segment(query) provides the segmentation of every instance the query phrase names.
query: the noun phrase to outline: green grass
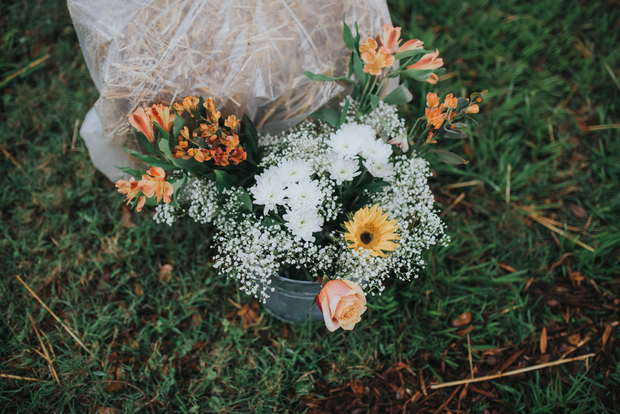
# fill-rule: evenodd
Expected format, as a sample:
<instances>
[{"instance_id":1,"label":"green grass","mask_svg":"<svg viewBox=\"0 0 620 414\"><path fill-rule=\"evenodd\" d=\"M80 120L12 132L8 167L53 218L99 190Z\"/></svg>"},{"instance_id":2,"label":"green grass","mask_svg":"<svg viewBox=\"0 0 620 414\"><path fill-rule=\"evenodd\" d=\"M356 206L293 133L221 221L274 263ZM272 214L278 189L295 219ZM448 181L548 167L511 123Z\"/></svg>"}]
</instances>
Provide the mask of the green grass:
<instances>
[{"instance_id":1,"label":"green grass","mask_svg":"<svg viewBox=\"0 0 620 414\"><path fill-rule=\"evenodd\" d=\"M401 110L410 119L423 113L426 92L467 94L488 88L490 96L477 117L483 132L471 128L468 140L443 142L439 145L472 160L468 166L453 167L431 160L436 176L431 182L442 211L463 191L466 198L444 216L453 240L450 246L428 254L430 265L413 284L391 283L381 297L371 298L368 313L354 331L330 334L321 326L289 327L258 309L259 320L245 330L232 302L251 304L233 282L220 279L211 268L210 228L183 221L170 228L156 225L148 213L124 215L121 196L93 166L81 138L72 143L75 120L81 120L97 98L64 2L45 0L0 4L0 81L48 53L48 61L12 79L0 88L0 189L0 373L44 379L46 383L0 378L0 413L56 412L94 414L107 407L124 412L150 412L149 399L154 412L298 412L306 409L300 398L345 386L354 378L368 378L400 361L428 383L468 376L467 342L449 322L464 312L471 312L473 329L470 333L473 362L482 373L498 368L483 350L498 349L502 360L525 348L514 366L538 362L540 329L547 326L550 360L560 359L573 333L592 338L570 356L596 351L588 371L582 361L490 383L488 388L516 412L613 412L620 401L620 359L618 325L602 351L601 342L606 323L618 322L620 258L620 128L584 132L578 125L620 124L620 90L606 67L620 78L620 9L611 1L493 1L390 2L394 23L403 26L404 38L421 38L429 48L438 47L451 77L435 85L414 85L414 101ZM538 205L545 216L578 228L588 221L572 212L579 205L592 219L581 241L597 249L594 254L527 218L520 206ZM60 385L54 382L47 363L32 349L41 349L28 315L52 342ZM95 355L86 354L14 277L19 274ZM492 399L470 391L460 407L475 414L498 409ZM586 277L578 289L571 286L567 265L551 266L570 252L570 268ZM446 387L426 407L436 409L453 391ZM484 185L445 190L445 184L481 180ZM131 383L118 390L100 381L111 379ZM505 204L508 164L511 168L510 203ZM169 280L159 274L164 263L173 265ZM421 385L415 381L406 385L414 393ZM516 272L505 271L497 263L514 267Z\"/></svg>"}]
</instances>

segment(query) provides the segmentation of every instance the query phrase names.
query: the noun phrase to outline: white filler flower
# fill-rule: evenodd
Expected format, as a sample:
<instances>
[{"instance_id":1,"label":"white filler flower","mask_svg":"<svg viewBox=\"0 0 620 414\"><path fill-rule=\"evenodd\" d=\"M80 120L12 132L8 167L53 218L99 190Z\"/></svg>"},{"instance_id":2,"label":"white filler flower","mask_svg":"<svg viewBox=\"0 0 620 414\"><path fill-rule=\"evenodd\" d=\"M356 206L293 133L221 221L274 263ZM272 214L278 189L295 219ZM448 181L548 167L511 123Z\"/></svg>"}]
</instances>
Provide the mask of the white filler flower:
<instances>
[{"instance_id":1,"label":"white filler flower","mask_svg":"<svg viewBox=\"0 0 620 414\"><path fill-rule=\"evenodd\" d=\"M325 143L330 147L338 154L343 157L351 159L356 158L357 154L361 152L367 145L375 140L375 132L373 128L367 125L361 125L354 123L344 125L335 133L330 135L330 139Z\"/></svg>"},{"instance_id":2,"label":"white filler flower","mask_svg":"<svg viewBox=\"0 0 620 414\"><path fill-rule=\"evenodd\" d=\"M321 231L323 223L323 218L319 216L315 209L298 209L296 210L291 210L288 214L284 214L283 217L286 222L285 225L294 235L308 242L314 242L315 239L312 233Z\"/></svg>"},{"instance_id":3,"label":"white filler flower","mask_svg":"<svg viewBox=\"0 0 620 414\"><path fill-rule=\"evenodd\" d=\"M340 186L344 181L352 181L354 177L358 176L361 172L359 170L359 163L357 160L345 159L340 156L336 153L332 152L329 157L330 162L328 169L331 178Z\"/></svg>"}]
</instances>

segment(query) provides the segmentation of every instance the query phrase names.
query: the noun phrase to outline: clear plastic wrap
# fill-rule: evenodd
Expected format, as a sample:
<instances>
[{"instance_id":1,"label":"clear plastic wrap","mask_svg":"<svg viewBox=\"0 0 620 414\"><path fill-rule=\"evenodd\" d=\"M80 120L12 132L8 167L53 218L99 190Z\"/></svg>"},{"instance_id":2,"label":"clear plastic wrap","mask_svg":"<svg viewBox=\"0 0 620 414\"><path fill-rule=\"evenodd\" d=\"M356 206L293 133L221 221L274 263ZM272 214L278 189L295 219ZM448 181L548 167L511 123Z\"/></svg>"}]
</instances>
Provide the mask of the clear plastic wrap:
<instances>
[{"instance_id":1,"label":"clear plastic wrap","mask_svg":"<svg viewBox=\"0 0 620 414\"><path fill-rule=\"evenodd\" d=\"M345 91L339 84L332 82L312 82L301 73L306 70L331 76L344 76L348 69L349 52L342 41L342 13L351 27L357 20L362 38L379 34L383 24L391 21L385 0L226 0L222 1L192 0L177 1L171 0L68 0L68 5L90 73L101 95L94 107L101 123L101 131L90 131L90 157L110 160L117 165L139 165L119 151L121 139L131 147L137 147L125 117L139 105L157 102L177 102L187 95L213 97L223 114L248 115L262 132L277 133L290 128ZM106 170L105 174L113 181L123 175Z\"/></svg>"}]
</instances>

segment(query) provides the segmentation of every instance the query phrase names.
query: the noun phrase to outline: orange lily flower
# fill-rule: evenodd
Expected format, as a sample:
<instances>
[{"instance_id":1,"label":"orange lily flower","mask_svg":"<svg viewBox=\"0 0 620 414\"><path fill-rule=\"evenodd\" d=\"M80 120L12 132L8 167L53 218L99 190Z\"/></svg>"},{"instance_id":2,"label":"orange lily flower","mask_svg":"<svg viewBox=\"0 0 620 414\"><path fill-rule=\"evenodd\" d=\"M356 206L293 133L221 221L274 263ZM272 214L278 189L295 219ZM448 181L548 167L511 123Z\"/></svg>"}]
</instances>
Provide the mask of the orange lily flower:
<instances>
[{"instance_id":1,"label":"orange lily flower","mask_svg":"<svg viewBox=\"0 0 620 414\"><path fill-rule=\"evenodd\" d=\"M159 203L163 197L165 203L170 203L173 192L173 188L172 184L166 181L165 171L159 167L151 167L139 182L139 186L142 190L147 198L151 198L153 195L157 195L157 202Z\"/></svg>"},{"instance_id":2,"label":"orange lily flower","mask_svg":"<svg viewBox=\"0 0 620 414\"><path fill-rule=\"evenodd\" d=\"M446 96L444 100L444 105L443 103L444 108L451 108L456 109L458 103L458 99L453 97L453 94L451 93L447 95Z\"/></svg>"},{"instance_id":3,"label":"orange lily flower","mask_svg":"<svg viewBox=\"0 0 620 414\"><path fill-rule=\"evenodd\" d=\"M200 163L202 163L203 162L205 158L203 152L199 149L190 148L187 152L189 156L194 158L194 159Z\"/></svg>"},{"instance_id":4,"label":"orange lily flower","mask_svg":"<svg viewBox=\"0 0 620 414\"><path fill-rule=\"evenodd\" d=\"M395 58L385 46L383 46L376 52L372 49L365 53L361 55L362 60L366 63L363 70L364 72L369 73L376 76L381 74L381 69L392 66L394 62Z\"/></svg>"},{"instance_id":5,"label":"orange lily flower","mask_svg":"<svg viewBox=\"0 0 620 414\"><path fill-rule=\"evenodd\" d=\"M438 57L439 52L437 49L435 52L426 54L416 63L407 67L406 69L427 70L433 69L437 69L443 66L443 59Z\"/></svg>"},{"instance_id":6,"label":"orange lily flower","mask_svg":"<svg viewBox=\"0 0 620 414\"><path fill-rule=\"evenodd\" d=\"M236 165L243 161L247 159L247 154L242 148L238 147L231 152L230 157L234 164Z\"/></svg>"},{"instance_id":7,"label":"orange lily flower","mask_svg":"<svg viewBox=\"0 0 620 414\"><path fill-rule=\"evenodd\" d=\"M132 114L128 116L128 122L135 128L139 131L142 132L152 145L155 141L154 132L152 123L144 109L140 107Z\"/></svg>"},{"instance_id":8,"label":"orange lily flower","mask_svg":"<svg viewBox=\"0 0 620 414\"><path fill-rule=\"evenodd\" d=\"M130 177L129 181L125 180L119 180L114 184L118 188L118 192L122 194L126 194L125 200L128 204L136 197L137 197L141 190L139 187L139 182L135 181L134 177Z\"/></svg>"},{"instance_id":9,"label":"orange lily flower","mask_svg":"<svg viewBox=\"0 0 620 414\"><path fill-rule=\"evenodd\" d=\"M401 28L399 27L394 28L391 24L387 23L383 25L383 33L380 37L381 42L383 46L385 46L388 50L391 55L396 49L401 41L400 36L401 32Z\"/></svg>"},{"instance_id":10,"label":"orange lily flower","mask_svg":"<svg viewBox=\"0 0 620 414\"><path fill-rule=\"evenodd\" d=\"M360 55L361 54L365 53L371 50L376 50L377 48L377 43L374 39L370 38L367 38L365 42L359 48Z\"/></svg>"},{"instance_id":11,"label":"orange lily flower","mask_svg":"<svg viewBox=\"0 0 620 414\"><path fill-rule=\"evenodd\" d=\"M438 81L439 80L438 75L437 75L434 73L432 73L425 81L431 84L436 84Z\"/></svg>"},{"instance_id":12,"label":"orange lily flower","mask_svg":"<svg viewBox=\"0 0 620 414\"><path fill-rule=\"evenodd\" d=\"M203 106L207 109L207 112L211 113L215 111L215 107L213 98L209 98L204 102Z\"/></svg>"},{"instance_id":13,"label":"orange lily flower","mask_svg":"<svg viewBox=\"0 0 620 414\"><path fill-rule=\"evenodd\" d=\"M230 115L226 120L224 125L228 127L234 132L236 128L240 122L237 120L235 115Z\"/></svg>"},{"instance_id":14,"label":"orange lily flower","mask_svg":"<svg viewBox=\"0 0 620 414\"><path fill-rule=\"evenodd\" d=\"M467 108L466 108L465 112L474 114L479 112L479 106L476 104L474 104Z\"/></svg>"},{"instance_id":15,"label":"orange lily flower","mask_svg":"<svg viewBox=\"0 0 620 414\"><path fill-rule=\"evenodd\" d=\"M439 100L437 94L429 92L427 95L427 106L430 108L434 108L439 106Z\"/></svg>"},{"instance_id":16,"label":"orange lily flower","mask_svg":"<svg viewBox=\"0 0 620 414\"><path fill-rule=\"evenodd\" d=\"M153 107L146 109L146 112L149 117L151 121L157 123L164 131L169 132L171 127L174 125L174 121L175 117L174 113L171 113L170 107L160 104L151 106Z\"/></svg>"},{"instance_id":17,"label":"orange lily flower","mask_svg":"<svg viewBox=\"0 0 620 414\"><path fill-rule=\"evenodd\" d=\"M424 42L416 39L412 39L414 40L409 40L399 47L394 53L396 54L404 52L410 50L422 49L423 47Z\"/></svg>"}]
</instances>

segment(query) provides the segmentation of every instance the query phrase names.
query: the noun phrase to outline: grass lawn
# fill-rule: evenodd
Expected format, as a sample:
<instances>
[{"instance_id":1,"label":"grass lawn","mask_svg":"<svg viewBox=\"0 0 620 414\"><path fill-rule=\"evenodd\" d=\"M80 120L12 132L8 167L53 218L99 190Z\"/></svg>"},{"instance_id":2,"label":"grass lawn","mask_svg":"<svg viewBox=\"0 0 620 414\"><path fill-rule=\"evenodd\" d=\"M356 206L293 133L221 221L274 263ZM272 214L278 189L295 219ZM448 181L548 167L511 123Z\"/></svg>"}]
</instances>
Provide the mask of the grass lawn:
<instances>
[{"instance_id":1,"label":"grass lawn","mask_svg":"<svg viewBox=\"0 0 620 414\"><path fill-rule=\"evenodd\" d=\"M415 1L390 1L394 24L403 27L404 38L418 38L441 51L447 69L438 85L413 85L414 101L401 109L409 120L422 115L427 91L465 96L488 88L490 96L477 117L483 132L471 128L469 139L439 143L472 161L466 166L450 167L429 156L435 175L430 182L452 239L450 246L429 251L427 268L414 283L389 283L383 296L373 298L363 320L352 332L329 333L323 326L289 326L272 318L251 298L240 293L235 283L218 277L212 268L211 228L185 220L171 227L155 225L149 214L127 211L112 183L95 170L76 128L98 97L88 72L64 1L26 0L0 3L0 353L0 413L66 413L341 412L590 413L615 412L620 406L620 77L620 5L617 0L579 1ZM504 372L591 353L595 357L513 376L461 386L431 389L437 383ZM19 275L78 337L88 352L41 306L15 276ZM6 81L1 81L44 56L49 58Z\"/></svg>"}]
</instances>

